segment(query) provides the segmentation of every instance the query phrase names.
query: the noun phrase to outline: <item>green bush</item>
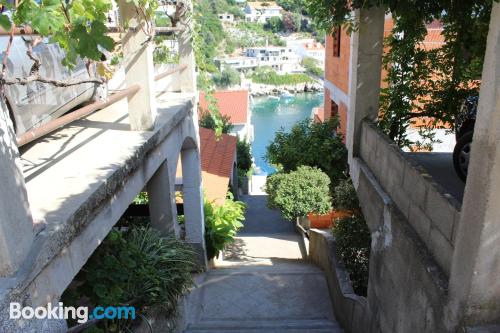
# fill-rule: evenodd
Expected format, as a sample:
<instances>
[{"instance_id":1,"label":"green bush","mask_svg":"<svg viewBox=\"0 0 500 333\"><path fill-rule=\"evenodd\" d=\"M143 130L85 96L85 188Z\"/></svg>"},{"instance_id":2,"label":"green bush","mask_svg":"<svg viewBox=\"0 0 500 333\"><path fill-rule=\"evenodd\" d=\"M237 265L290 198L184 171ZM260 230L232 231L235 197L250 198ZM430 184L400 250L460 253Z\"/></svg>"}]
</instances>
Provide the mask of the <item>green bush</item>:
<instances>
[{"instance_id":1,"label":"green bush","mask_svg":"<svg viewBox=\"0 0 500 333\"><path fill-rule=\"evenodd\" d=\"M220 88L225 88L233 86L238 85L242 82L241 81L240 73L236 70L230 67L224 69L221 73L217 73L213 75L212 79L216 86Z\"/></svg>"},{"instance_id":2,"label":"green bush","mask_svg":"<svg viewBox=\"0 0 500 333\"><path fill-rule=\"evenodd\" d=\"M287 172L294 170L301 165L306 165L320 168L323 171L329 176L333 186L337 185L338 181L345 178L345 173L347 169L347 150L342 141L342 137L338 134L334 135L338 126L338 118L332 118L329 122L317 123L308 119L297 123L292 128L290 132L286 132L282 130L277 131L274 139L267 148L266 157L265 157L268 162L274 165L280 170Z\"/></svg>"},{"instance_id":3,"label":"green bush","mask_svg":"<svg viewBox=\"0 0 500 333\"><path fill-rule=\"evenodd\" d=\"M264 29L268 30L274 33L282 32L284 29L284 27L282 19L279 17L271 17L264 25Z\"/></svg>"},{"instance_id":4,"label":"green bush","mask_svg":"<svg viewBox=\"0 0 500 333\"><path fill-rule=\"evenodd\" d=\"M295 171L288 173L278 172L268 177L266 181L266 191L268 194L268 206L271 208L276 208L280 210L283 217L288 220L293 220L298 217L305 216L309 213L326 214L331 208L331 199L329 191L330 180L328 176L319 169L307 166L301 166Z\"/></svg>"},{"instance_id":5,"label":"green bush","mask_svg":"<svg viewBox=\"0 0 500 333\"><path fill-rule=\"evenodd\" d=\"M68 290L63 297L66 305L77 305L78 301L87 299L94 305L106 306L127 305L133 305L136 309L136 313L144 314L151 310L161 309L169 317L175 315L179 297L192 285L192 272L196 269L195 254L190 246L178 240L174 236L162 237L158 231L150 228L136 228L125 232L111 231L82 269L75 279L77 288ZM106 327L106 332L123 332L130 328L132 324L129 320L118 320L111 322L103 320L99 322L98 327Z\"/></svg>"},{"instance_id":6,"label":"green bush","mask_svg":"<svg viewBox=\"0 0 500 333\"><path fill-rule=\"evenodd\" d=\"M364 219L360 216L353 216L335 220L336 225L332 230L332 234L334 235L337 247L337 252L341 257L348 272L351 280L354 291L359 295L366 296L367 292L368 280L369 260L371 244L371 235Z\"/></svg>"},{"instance_id":7,"label":"green bush","mask_svg":"<svg viewBox=\"0 0 500 333\"><path fill-rule=\"evenodd\" d=\"M133 204L139 205L148 204L149 201L148 194L147 192L140 192L135 198L134 197Z\"/></svg>"},{"instance_id":8,"label":"green bush","mask_svg":"<svg viewBox=\"0 0 500 333\"><path fill-rule=\"evenodd\" d=\"M294 74L277 74L277 72L269 68L262 67L264 68L259 68L253 73L251 77L253 82L262 84L275 85L292 85L304 83L310 83L315 82L307 75L302 73Z\"/></svg>"},{"instance_id":9,"label":"green bush","mask_svg":"<svg viewBox=\"0 0 500 333\"><path fill-rule=\"evenodd\" d=\"M318 61L313 58L307 57L302 60L302 64L306 71L308 73L315 76L319 76L320 77L324 75L324 73L323 69L319 67Z\"/></svg>"},{"instance_id":10,"label":"green bush","mask_svg":"<svg viewBox=\"0 0 500 333\"><path fill-rule=\"evenodd\" d=\"M359 209L359 202L356 191L352 183L351 179L347 178L348 179L343 179L339 181L338 185L334 187L332 198L333 196L333 205L335 209L344 210L354 210Z\"/></svg>"},{"instance_id":11,"label":"green bush","mask_svg":"<svg viewBox=\"0 0 500 333\"><path fill-rule=\"evenodd\" d=\"M228 197L222 205L215 204L205 198L204 205L205 229L205 239L207 251L207 257L209 260L219 255L226 245L232 242L238 230L243 227L242 221L245 219L245 211L246 205L242 202L234 201L231 194L229 192Z\"/></svg>"},{"instance_id":12,"label":"green bush","mask_svg":"<svg viewBox=\"0 0 500 333\"><path fill-rule=\"evenodd\" d=\"M219 111L217 110L212 112L206 111L202 111L199 120L199 127L211 129L217 132L220 131L220 133L229 133L233 129L233 125L230 121L230 117L225 115L221 115Z\"/></svg>"}]
</instances>

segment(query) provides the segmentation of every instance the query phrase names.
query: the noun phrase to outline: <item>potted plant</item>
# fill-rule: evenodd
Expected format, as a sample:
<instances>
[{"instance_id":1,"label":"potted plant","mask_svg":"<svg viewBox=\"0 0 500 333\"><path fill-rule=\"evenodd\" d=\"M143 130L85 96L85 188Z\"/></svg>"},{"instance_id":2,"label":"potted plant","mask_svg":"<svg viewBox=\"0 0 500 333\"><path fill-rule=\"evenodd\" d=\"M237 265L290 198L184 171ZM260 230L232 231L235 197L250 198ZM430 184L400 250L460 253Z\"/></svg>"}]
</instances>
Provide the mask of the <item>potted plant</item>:
<instances>
[{"instance_id":1,"label":"potted plant","mask_svg":"<svg viewBox=\"0 0 500 333\"><path fill-rule=\"evenodd\" d=\"M336 219L353 216L359 214L359 203L355 189L350 178L347 178L340 181L337 186L334 187L333 192L333 209L325 214L308 213L308 218L312 228L324 229L333 227Z\"/></svg>"},{"instance_id":2,"label":"potted plant","mask_svg":"<svg viewBox=\"0 0 500 333\"><path fill-rule=\"evenodd\" d=\"M287 173L276 173L267 178L266 185L266 191L268 194L268 206L271 208L276 208L280 210L283 217L288 220L296 220L303 226L309 228L307 216L310 212L317 214L325 214L331 210L331 198L329 188L330 184L330 180L328 176L318 168L306 166L300 166L294 171Z\"/></svg>"}]
</instances>

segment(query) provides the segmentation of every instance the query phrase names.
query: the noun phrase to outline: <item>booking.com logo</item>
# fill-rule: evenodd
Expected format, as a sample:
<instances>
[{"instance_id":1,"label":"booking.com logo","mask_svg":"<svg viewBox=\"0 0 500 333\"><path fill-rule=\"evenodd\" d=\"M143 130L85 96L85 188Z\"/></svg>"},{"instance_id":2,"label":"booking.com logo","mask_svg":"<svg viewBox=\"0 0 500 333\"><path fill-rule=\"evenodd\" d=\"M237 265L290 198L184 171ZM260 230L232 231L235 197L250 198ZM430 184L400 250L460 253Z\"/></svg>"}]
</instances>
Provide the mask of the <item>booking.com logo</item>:
<instances>
[{"instance_id":1,"label":"booking.com logo","mask_svg":"<svg viewBox=\"0 0 500 333\"><path fill-rule=\"evenodd\" d=\"M106 306L108 307L99 306L95 307L89 315L89 308L83 306L79 307L65 306L60 302L54 307L51 302L46 305L34 308L29 306L24 307L19 303L12 302L14 303L10 303L10 312L9 310L10 319L62 319L66 320L71 319L75 320L79 323L83 323L93 319L132 319L132 320L136 318L136 314L135 307L129 306Z\"/></svg>"}]
</instances>

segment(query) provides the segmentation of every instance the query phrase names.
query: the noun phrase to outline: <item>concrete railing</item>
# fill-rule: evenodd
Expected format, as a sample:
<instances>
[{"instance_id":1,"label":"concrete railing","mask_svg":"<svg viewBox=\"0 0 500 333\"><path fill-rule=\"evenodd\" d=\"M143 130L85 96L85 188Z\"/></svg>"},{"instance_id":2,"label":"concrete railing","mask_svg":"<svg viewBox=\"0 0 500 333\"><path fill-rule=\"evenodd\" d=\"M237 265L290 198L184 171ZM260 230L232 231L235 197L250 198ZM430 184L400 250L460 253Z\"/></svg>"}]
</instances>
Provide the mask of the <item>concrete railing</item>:
<instances>
[{"instance_id":1,"label":"concrete railing","mask_svg":"<svg viewBox=\"0 0 500 333\"><path fill-rule=\"evenodd\" d=\"M369 326L369 317L367 314L367 298L355 294L348 274L343 263L338 258L336 251L336 244L334 238L330 233L316 229L309 229L309 259L323 269L326 277L330 295L336 318L347 333L365 333L370 331Z\"/></svg>"},{"instance_id":2,"label":"concrete railing","mask_svg":"<svg viewBox=\"0 0 500 333\"><path fill-rule=\"evenodd\" d=\"M460 203L444 191L441 186L435 183L427 172L414 161L408 158L403 151L399 148L372 123L365 120L362 125L360 152L360 156L367 165L377 180L411 225L425 244L445 273L449 276L453 251L455 242L455 236L460 218Z\"/></svg>"}]
</instances>

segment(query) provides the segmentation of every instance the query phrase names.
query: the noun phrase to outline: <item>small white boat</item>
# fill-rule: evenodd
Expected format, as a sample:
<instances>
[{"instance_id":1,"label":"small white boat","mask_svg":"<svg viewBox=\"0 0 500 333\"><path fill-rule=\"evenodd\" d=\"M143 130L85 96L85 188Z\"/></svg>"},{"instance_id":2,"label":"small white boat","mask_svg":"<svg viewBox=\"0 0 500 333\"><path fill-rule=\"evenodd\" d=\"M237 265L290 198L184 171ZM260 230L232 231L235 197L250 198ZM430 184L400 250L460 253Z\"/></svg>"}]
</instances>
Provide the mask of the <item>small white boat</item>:
<instances>
[{"instance_id":1,"label":"small white boat","mask_svg":"<svg viewBox=\"0 0 500 333\"><path fill-rule=\"evenodd\" d=\"M283 91L280 96L283 99L289 99L294 97L294 95L287 91Z\"/></svg>"},{"instance_id":2,"label":"small white boat","mask_svg":"<svg viewBox=\"0 0 500 333\"><path fill-rule=\"evenodd\" d=\"M278 100L280 99L280 97L273 95L269 95L268 97L269 99Z\"/></svg>"}]
</instances>

